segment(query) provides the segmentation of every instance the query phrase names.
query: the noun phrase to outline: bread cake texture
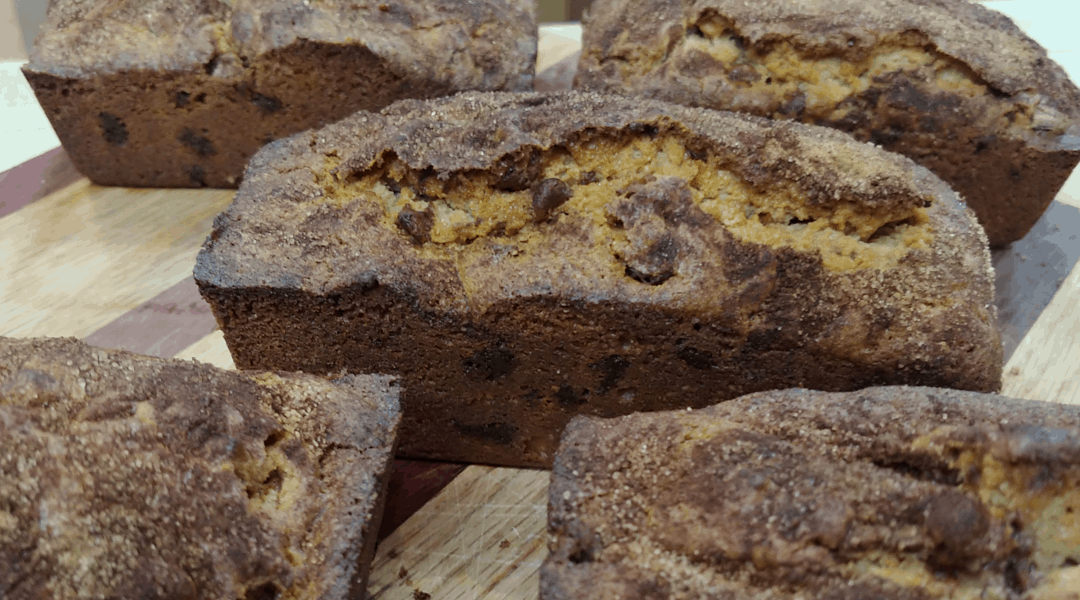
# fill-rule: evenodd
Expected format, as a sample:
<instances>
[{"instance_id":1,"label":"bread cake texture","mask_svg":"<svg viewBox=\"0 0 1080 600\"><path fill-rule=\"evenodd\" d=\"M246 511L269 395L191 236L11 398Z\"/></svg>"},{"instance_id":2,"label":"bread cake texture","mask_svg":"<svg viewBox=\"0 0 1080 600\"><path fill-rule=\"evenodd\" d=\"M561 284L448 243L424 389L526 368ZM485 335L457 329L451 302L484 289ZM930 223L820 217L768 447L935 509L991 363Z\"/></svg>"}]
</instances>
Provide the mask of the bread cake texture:
<instances>
[{"instance_id":1,"label":"bread cake texture","mask_svg":"<svg viewBox=\"0 0 1080 600\"><path fill-rule=\"evenodd\" d=\"M375 544L400 415L395 384L390 377L353 375L332 383L308 374L232 373L194 362L170 361L91 347L70 339L0 340L0 566L0 597L10 600L96 598L285 600L366 598L366 579Z\"/></svg>"},{"instance_id":2,"label":"bread cake texture","mask_svg":"<svg viewBox=\"0 0 1080 600\"><path fill-rule=\"evenodd\" d=\"M1080 593L1080 408L973 393L929 388L889 387L842 394L792 390L755 394L702 410L640 414L609 420L579 417L568 425L554 467L549 495L549 555L540 571L541 600L699 598L928 600L933 599L1076 600Z\"/></svg>"},{"instance_id":3,"label":"bread cake texture","mask_svg":"<svg viewBox=\"0 0 1080 600\"><path fill-rule=\"evenodd\" d=\"M610 415L709 404L755 391L795 386L844 391L884 383L914 383L993 391L1000 387L1001 349L994 318L991 266L983 232L947 186L920 166L831 130L644 100L570 92L556 95L471 93L425 102L407 101L277 142L256 155L234 203L218 219L196 262L195 278L213 310L238 367L330 372L381 372L401 375L404 418L400 455L527 466L549 466L562 428L574 414Z\"/></svg>"},{"instance_id":4,"label":"bread cake texture","mask_svg":"<svg viewBox=\"0 0 1080 600\"><path fill-rule=\"evenodd\" d=\"M163 187L236 187L252 154L268 141L340 119L359 109L378 110L401 98L429 98L467 90L531 90L536 53L537 31L532 0L411 0L388 2L369 0L55 0L49 3L47 22L23 71L75 166L96 184Z\"/></svg>"},{"instance_id":5,"label":"bread cake texture","mask_svg":"<svg viewBox=\"0 0 1080 600\"><path fill-rule=\"evenodd\" d=\"M1022 237L1034 225L1080 159L1080 90L1042 48L1003 15L967 0L762 0L596 0L584 24L583 49L574 85L589 90L630 93L681 103L830 126L909 157L939 175L967 201L986 230L991 246L1002 246Z\"/></svg>"}]
</instances>

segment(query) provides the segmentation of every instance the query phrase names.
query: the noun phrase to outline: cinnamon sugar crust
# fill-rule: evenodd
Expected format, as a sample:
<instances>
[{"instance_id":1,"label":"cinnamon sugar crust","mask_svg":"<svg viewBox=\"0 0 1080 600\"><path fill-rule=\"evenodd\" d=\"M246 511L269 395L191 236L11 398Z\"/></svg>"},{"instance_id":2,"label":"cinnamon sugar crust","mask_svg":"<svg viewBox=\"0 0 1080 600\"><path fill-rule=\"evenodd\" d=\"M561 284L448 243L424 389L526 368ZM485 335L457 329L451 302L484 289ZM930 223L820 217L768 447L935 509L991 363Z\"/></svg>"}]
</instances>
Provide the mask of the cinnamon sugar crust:
<instances>
[{"instance_id":1,"label":"cinnamon sugar crust","mask_svg":"<svg viewBox=\"0 0 1080 600\"><path fill-rule=\"evenodd\" d=\"M897 387L838 394L793 390L756 394L702 410L641 414L610 420L577 418L568 426L555 462L549 496L550 555L540 571L542 600L582 598L695 598L1074 599L1080 586L1080 524L1073 514L1080 510L1080 411L1073 407L950 390Z\"/></svg>"},{"instance_id":2,"label":"cinnamon sugar crust","mask_svg":"<svg viewBox=\"0 0 1080 600\"><path fill-rule=\"evenodd\" d=\"M230 373L193 362L169 361L87 346L72 339L0 340L0 430L5 441L0 456L0 595L6 598L87 598L252 599L363 598L400 414L392 378L354 375L332 383L306 374Z\"/></svg>"},{"instance_id":3,"label":"cinnamon sugar crust","mask_svg":"<svg viewBox=\"0 0 1080 600\"><path fill-rule=\"evenodd\" d=\"M379 114L361 113L332 126L278 142L257 155L234 204L220 216L197 261L195 279L213 308L238 366L330 373L345 370L397 373L403 378L405 415L402 455L527 466L550 465L558 433L574 413L609 415L711 403L752 391L797 385L836 390L903 381L993 391L1000 386L1001 347L993 321L991 271L983 233L945 185L919 166L830 130L634 99L575 93L546 96L472 93L435 101L398 103Z\"/></svg>"},{"instance_id":4,"label":"cinnamon sugar crust","mask_svg":"<svg viewBox=\"0 0 1080 600\"><path fill-rule=\"evenodd\" d=\"M909 157L938 174L972 205L993 246L1001 246L1023 236L1036 221L1080 159L1080 92L1042 47L1022 33L1007 17L967 0L891 0L823 2L745 2L730 0L647 1L601 0L594 5L585 24L582 56L575 85L584 89L635 94L691 105L730 110L835 127Z\"/></svg>"},{"instance_id":5,"label":"cinnamon sugar crust","mask_svg":"<svg viewBox=\"0 0 1080 600\"><path fill-rule=\"evenodd\" d=\"M412 2L261 0L178 2L174 0L61 0L50 3L47 22L23 71L78 169L97 184L166 187L236 187L249 157L268 141L342 118L359 109L378 110L399 99L435 97L469 89L531 90L537 37L533 3L524 0L434 1Z\"/></svg>"}]
</instances>

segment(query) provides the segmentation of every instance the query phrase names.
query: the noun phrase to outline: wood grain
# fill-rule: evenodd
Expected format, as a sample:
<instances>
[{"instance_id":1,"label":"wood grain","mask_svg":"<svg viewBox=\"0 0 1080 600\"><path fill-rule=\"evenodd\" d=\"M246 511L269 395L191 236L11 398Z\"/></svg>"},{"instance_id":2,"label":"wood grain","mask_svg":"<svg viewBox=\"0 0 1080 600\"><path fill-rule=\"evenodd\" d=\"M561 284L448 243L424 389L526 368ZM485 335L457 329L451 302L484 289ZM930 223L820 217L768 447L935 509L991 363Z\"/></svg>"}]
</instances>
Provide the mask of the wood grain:
<instances>
[{"instance_id":1,"label":"wood grain","mask_svg":"<svg viewBox=\"0 0 1080 600\"><path fill-rule=\"evenodd\" d=\"M193 277L188 277L86 337L84 341L92 345L110 348L117 348L148 355L162 357L171 357L215 331L217 324L210 307L202 298Z\"/></svg>"},{"instance_id":2,"label":"wood grain","mask_svg":"<svg viewBox=\"0 0 1080 600\"><path fill-rule=\"evenodd\" d=\"M235 365L224 339L222 330L215 330L176 354L175 358L186 359L193 359L225 369L236 369Z\"/></svg>"},{"instance_id":3,"label":"wood grain","mask_svg":"<svg viewBox=\"0 0 1080 600\"><path fill-rule=\"evenodd\" d=\"M195 255L209 231L213 217L227 206L234 193L228 190L175 190L108 188L93 186L84 179L0 219L0 239L5 240L0 250L0 335L25 336L73 336L82 338L191 275Z\"/></svg>"},{"instance_id":4,"label":"wood grain","mask_svg":"<svg viewBox=\"0 0 1080 600\"><path fill-rule=\"evenodd\" d=\"M1042 312L1005 367L1003 393L1015 397L1075 404L1080 404L1080 310L1076 309L1080 301L1080 265L1076 265L1051 302Z\"/></svg>"},{"instance_id":5,"label":"wood grain","mask_svg":"<svg viewBox=\"0 0 1080 600\"><path fill-rule=\"evenodd\" d=\"M0 174L0 217L10 214L30 203L45 197L78 181L81 177L63 149L58 147L48 151Z\"/></svg>"},{"instance_id":6,"label":"wood grain","mask_svg":"<svg viewBox=\"0 0 1080 600\"><path fill-rule=\"evenodd\" d=\"M549 475L546 471L470 466L439 494L380 544L369 580L369 590L372 600L412 600L416 592L428 593L441 600L485 598L528 598L536 596L538 568L547 554L544 531L546 522L546 495Z\"/></svg>"}]
</instances>

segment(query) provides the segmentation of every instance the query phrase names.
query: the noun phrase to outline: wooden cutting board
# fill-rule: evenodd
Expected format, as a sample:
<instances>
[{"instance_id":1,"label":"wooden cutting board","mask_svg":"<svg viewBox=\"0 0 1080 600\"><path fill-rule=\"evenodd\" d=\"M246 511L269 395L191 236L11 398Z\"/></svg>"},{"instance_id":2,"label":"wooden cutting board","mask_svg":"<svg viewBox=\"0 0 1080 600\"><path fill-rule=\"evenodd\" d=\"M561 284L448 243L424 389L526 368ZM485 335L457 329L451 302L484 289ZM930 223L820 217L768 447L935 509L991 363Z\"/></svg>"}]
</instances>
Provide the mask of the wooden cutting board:
<instances>
[{"instance_id":1,"label":"wooden cutting board","mask_svg":"<svg viewBox=\"0 0 1080 600\"><path fill-rule=\"evenodd\" d=\"M96 187L73 172L61 151L55 151L0 175L0 336L77 336L93 343L160 355L186 357L231 368L230 355L191 279L195 255L209 231L213 217L230 203L232 190L148 190ZM382 599L531 598L537 595L537 570L545 555L546 471L399 463L396 486L388 512L389 535L381 541L369 585L372 597ZM1080 311L1074 309L1080 299L1080 201L1080 178L1074 177L1028 237L993 256L998 269L998 305L1009 358L1005 375L1005 394L1026 398L1080 404ZM541 32L538 87L555 90L570 83L580 29L547 27Z\"/></svg>"}]
</instances>

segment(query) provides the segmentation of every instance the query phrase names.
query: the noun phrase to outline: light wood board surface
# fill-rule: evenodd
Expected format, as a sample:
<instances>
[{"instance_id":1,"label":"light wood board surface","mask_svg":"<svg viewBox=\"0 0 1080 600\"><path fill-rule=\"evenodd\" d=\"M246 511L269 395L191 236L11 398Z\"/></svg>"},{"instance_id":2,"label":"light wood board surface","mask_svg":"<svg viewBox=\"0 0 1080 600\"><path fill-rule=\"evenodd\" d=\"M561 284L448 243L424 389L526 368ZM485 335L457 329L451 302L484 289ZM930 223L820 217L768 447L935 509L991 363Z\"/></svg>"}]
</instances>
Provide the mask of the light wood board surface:
<instances>
[{"instance_id":1,"label":"light wood board surface","mask_svg":"<svg viewBox=\"0 0 1080 600\"><path fill-rule=\"evenodd\" d=\"M88 337L137 310L183 311L183 306L155 306L152 301L189 280L196 252L209 231L213 217L231 201L232 191L142 190L97 187L80 178L0 218L0 335ZM537 595L537 570L546 553L545 534L547 472L541 471L470 466L380 543L368 588L375 599L444 599L487 598L529 599ZM1017 328L1016 350L1005 369L1005 393L1025 398L1080 404L1080 282L1075 243L1080 231L1055 231L1056 223L1048 221L1039 234L995 256L995 261L1009 266L1006 302L1021 297L1032 318ZM541 35L541 67L566 66L578 48L579 32L571 29L546 29ZM167 353L230 368L234 367L220 332L216 331ZM1077 175L1058 198L1053 219L1079 216L1080 179ZM1030 290L1036 275L1046 284L1044 298L1031 299L1011 290ZM1030 269L1046 255L1067 257L1041 270Z\"/></svg>"}]
</instances>

